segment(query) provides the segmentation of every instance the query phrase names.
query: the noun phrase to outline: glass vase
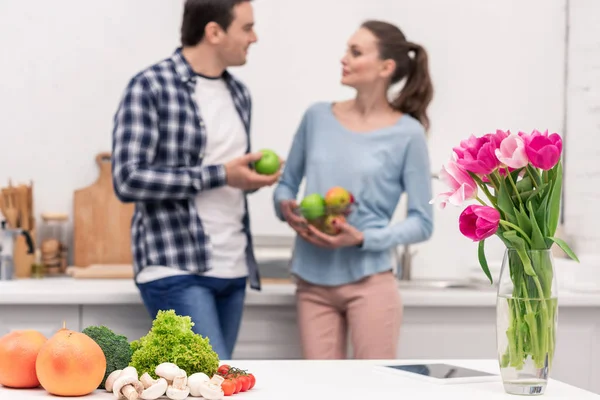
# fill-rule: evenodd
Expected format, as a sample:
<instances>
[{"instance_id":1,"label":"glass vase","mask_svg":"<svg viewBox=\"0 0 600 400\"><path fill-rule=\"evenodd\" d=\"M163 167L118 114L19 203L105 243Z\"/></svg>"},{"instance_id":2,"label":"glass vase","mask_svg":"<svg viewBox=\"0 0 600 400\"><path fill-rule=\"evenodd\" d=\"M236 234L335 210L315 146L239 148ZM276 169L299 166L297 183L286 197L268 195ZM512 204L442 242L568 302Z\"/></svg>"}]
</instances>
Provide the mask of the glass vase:
<instances>
[{"instance_id":1,"label":"glass vase","mask_svg":"<svg viewBox=\"0 0 600 400\"><path fill-rule=\"evenodd\" d=\"M519 395L541 395L545 392L555 352L558 310L558 297L553 254L550 250L527 250L519 251L509 248L505 252L500 274L497 297L497 349L501 375L504 388L507 393Z\"/></svg>"}]
</instances>

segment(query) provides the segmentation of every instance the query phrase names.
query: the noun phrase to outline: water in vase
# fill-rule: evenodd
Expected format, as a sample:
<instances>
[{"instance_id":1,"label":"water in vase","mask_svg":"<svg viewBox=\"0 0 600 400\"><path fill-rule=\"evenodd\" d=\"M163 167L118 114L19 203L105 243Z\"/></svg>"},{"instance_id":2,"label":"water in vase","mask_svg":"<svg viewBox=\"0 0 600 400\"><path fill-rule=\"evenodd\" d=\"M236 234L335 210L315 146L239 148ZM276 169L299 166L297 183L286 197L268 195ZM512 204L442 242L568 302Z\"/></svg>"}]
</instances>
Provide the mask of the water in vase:
<instances>
[{"instance_id":1,"label":"water in vase","mask_svg":"<svg viewBox=\"0 0 600 400\"><path fill-rule=\"evenodd\" d=\"M500 295L497 300L497 338L498 358L504 386L508 393L524 395L540 395L544 393L552 366L556 342L557 310L558 301L556 297L545 299L525 298L514 298L509 295Z\"/></svg>"}]
</instances>

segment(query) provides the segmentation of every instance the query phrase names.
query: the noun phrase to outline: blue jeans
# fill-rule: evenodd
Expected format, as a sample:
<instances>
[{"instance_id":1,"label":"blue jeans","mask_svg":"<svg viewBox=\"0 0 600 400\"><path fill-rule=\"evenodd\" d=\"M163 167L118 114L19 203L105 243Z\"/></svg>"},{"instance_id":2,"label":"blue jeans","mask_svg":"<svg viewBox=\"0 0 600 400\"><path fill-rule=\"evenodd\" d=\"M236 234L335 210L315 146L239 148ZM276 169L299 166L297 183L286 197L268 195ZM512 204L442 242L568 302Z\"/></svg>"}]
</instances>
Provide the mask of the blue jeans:
<instances>
[{"instance_id":1,"label":"blue jeans","mask_svg":"<svg viewBox=\"0 0 600 400\"><path fill-rule=\"evenodd\" d=\"M177 275L137 285L144 303L152 318L154 318L159 310L166 310L173 309L177 315L190 316L195 325L193 327L194 332L208 338L213 349L222 361L231 359L238 334L243 311L247 278L225 279L192 275Z\"/></svg>"}]
</instances>

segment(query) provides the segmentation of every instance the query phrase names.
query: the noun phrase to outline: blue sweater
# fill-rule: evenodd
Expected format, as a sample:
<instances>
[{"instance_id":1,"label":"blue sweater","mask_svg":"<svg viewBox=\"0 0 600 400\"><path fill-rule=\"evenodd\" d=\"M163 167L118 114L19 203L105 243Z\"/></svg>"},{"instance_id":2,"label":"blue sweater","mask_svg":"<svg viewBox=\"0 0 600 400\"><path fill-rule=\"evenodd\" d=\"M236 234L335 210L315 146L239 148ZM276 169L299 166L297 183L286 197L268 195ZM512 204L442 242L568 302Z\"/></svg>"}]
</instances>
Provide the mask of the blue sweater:
<instances>
[{"instance_id":1,"label":"blue sweater","mask_svg":"<svg viewBox=\"0 0 600 400\"><path fill-rule=\"evenodd\" d=\"M348 223L364 233L364 244L360 247L347 247L333 250L317 247L297 236L292 263L292 273L313 284L332 286L355 282L367 276L393 268L390 250L399 245L415 243L427 240L431 236L433 228L433 209L429 202L432 197L430 164L424 128L418 121L408 115L404 115L392 126L365 133L357 133L343 127L332 112L331 103L318 102L307 109L296 133L287 159L282 177L274 192L275 211L280 220L284 220L279 205L282 200L297 199L300 183L306 178L306 194L319 193L323 195L333 186L341 186L353 193L358 205L348 219ZM397 224L389 224L403 192L408 196L408 217Z\"/></svg>"}]
</instances>

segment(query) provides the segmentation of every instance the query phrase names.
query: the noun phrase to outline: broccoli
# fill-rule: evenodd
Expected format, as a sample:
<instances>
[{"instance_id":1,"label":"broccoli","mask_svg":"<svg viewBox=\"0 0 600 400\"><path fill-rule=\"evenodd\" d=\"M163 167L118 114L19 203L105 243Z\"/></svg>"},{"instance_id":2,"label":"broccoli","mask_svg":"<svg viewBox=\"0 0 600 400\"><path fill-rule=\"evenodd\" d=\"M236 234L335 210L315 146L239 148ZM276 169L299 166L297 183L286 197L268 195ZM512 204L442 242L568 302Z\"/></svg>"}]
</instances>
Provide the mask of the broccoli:
<instances>
[{"instance_id":1,"label":"broccoli","mask_svg":"<svg viewBox=\"0 0 600 400\"><path fill-rule=\"evenodd\" d=\"M87 326L82 332L95 341L103 351L106 359L106 369L104 377L99 387L100 388L104 387L108 375L114 371L123 369L128 366L131 360L132 351L128 340L125 336L114 333L113 331L105 326Z\"/></svg>"},{"instance_id":2,"label":"broccoli","mask_svg":"<svg viewBox=\"0 0 600 400\"><path fill-rule=\"evenodd\" d=\"M176 315L174 310L158 311L151 328L148 334L130 343L130 347L133 353L130 365L136 368L139 374L148 373L156 379L155 370L156 366L165 362L170 362L175 364L189 376L198 371L210 376L215 374L219 365L219 359L217 354L212 348L208 339L191 331L194 324L189 316L182 316Z\"/></svg>"}]
</instances>

